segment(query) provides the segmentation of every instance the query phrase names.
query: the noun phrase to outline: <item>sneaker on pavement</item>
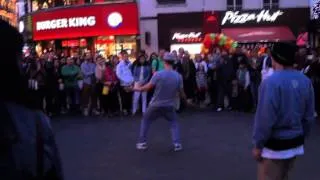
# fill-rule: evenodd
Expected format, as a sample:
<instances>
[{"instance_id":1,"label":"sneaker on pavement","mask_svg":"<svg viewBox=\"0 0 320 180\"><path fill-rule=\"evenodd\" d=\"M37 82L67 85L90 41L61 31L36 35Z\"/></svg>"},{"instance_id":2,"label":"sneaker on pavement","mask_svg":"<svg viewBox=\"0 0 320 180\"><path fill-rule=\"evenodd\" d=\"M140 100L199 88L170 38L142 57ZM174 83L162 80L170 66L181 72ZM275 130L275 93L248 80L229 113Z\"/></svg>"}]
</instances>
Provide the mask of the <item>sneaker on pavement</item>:
<instances>
[{"instance_id":1,"label":"sneaker on pavement","mask_svg":"<svg viewBox=\"0 0 320 180\"><path fill-rule=\"evenodd\" d=\"M139 150L144 150L148 149L147 143L137 143L136 145L136 149Z\"/></svg>"},{"instance_id":2,"label":"sneaker on pavement","mask_svg":"<svg viewBox=\"0 0 320 180\"><path fill-rule=\"evenodd\" d=\"M177 152L184 150L183 149L182 145L180 144L174 144L174 151Z\"/></svg>"},{"instance_id":3,"label":"sneaker on pavement","mask_svg":"<svg viewBox=\"0 0 320 180\"><path fill-rule=\"evenodd\" d=\"M101 113L97 110L93 110L92 113L94 116L99 116Z\"/></svg>"},{"instance_id":4,"label":"sneaker on pavement","mask_svg":"<svg viewBox=\"0 0 320 180\"><path fill-rule=\"evenodd\" d=\"M220 112L224 109L220 108L216 108L218 109L215 111Z\"/></svg>"},{"instance_id":5,"label":"sneaker on pavement","mask_svg":"<svg viewBox=\"0 0 320 180\"><path fill-rule=\"evenodd\" d=\"M88 109L84 109L83 111L83 115L86 116L90 115L89 114L89 110Z\"/></svg>"}]
</instances>

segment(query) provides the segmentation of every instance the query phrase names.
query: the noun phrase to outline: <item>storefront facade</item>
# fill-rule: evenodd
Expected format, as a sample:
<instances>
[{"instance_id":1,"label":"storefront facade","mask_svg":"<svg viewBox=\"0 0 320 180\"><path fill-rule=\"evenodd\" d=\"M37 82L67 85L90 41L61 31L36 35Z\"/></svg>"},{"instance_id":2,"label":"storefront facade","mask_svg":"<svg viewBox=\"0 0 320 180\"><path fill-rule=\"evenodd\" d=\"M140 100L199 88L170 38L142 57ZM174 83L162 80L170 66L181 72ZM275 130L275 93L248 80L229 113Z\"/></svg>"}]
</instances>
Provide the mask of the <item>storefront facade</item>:
<instances>
[{"instance_id":1,"label":"storefront facade","mask_svg":"<svg viewBox=\"0 0 320 180\"><path fill-rule=\"evenodd\" d=\"M135 3L119 3L115 4L108 4L75 6L67 8L51 9L43 11L38 11L32 14L33 32L33 40L37 42L37 51L41 53L44 49L48 49L52 48L61 50L71 56L78 54L81 54L87 51L98 53L106 57L110 55L118 54L120 51L125 50L130 54L135 54L138 46L137 41L137 37L139 33L138 12L137 7Z\"/></svg>"},{"instance_id":2,"label":"storefront facade","mask_svg":"<svg viewBox=\"0 0 320 180\"><path fill-rule=\"evenodd\" d=\"M296 42L298 36L306 32L306 31L310 14L309 8L289 8L285 9L278 9L272 10L262 9L238 11L225 11L205 12L186 13L168 14L158 14L158 30L159 48L164 48L168 50L176 50L179 45L184 48L195 48L200 54L199 40L195 35L201 34L203 36L208 33L222 33L237 41L241 44L245 44L251 46L257 43L271 44L278 41L289 42ZM191 42L185 43L173 41L173 37L176 32L182 34L180 37L187 37L187 42L191 38Z\"/></svg>"},{"instance_id":3,"label":"storefront facade","mask_svg":"<svg viewBox=\"0 0 320 180\"><path fill-rule=\"evenodd\" d=\"M314 48L316 47L317 49L320 45L320 0L310 0L310 14L311 12L310 19L309 28L310 46Z\"/></svg>"},{"instance_id":4,"label":"storefront facade","mask_svg":"<svg viewBox=\"0 0 320 180\"><path fill-rule=\"evenodd\" d=\"M18 10L16 4L16 0L5 1L3 0L4 1L0 1L0 19L1 19L8 22L9 23L13 26L17 27L18 14Z\"/></svg>"},{"instance_id":5,"label":"storefront facade","mask_svg":"<svg viewBox=\"0 0 320 180\"><path fill-rule=\"evenodd\" d=\"M192 54L200 53L201 49L201 45L203 38L206 33L215 33L219 32L219 24L217 20L217 14L210 12L197 12L193 13L188 13L166 14L158 14L158 24L159 48L168 50L172 51L173 50L178 50L179 48L183 48L188 51Z\"/></svg>"},{"instance_id":6,"label":"storefront facade","mask_svg":"<svg viewBox=\"0 0 320 180\"><path fill-rule=\"evenodd\" d=\"M264 43L268 44L281 41L286 42L296 42L298 36L302 33L306 32L310 12L308 8L290 8L288 9L276 9L270 10L266 9L243 11L230 11L220 12L220 16L219 19L221 27L221 32L237 41L241 44Z\"/></svg>"}]
</instances>

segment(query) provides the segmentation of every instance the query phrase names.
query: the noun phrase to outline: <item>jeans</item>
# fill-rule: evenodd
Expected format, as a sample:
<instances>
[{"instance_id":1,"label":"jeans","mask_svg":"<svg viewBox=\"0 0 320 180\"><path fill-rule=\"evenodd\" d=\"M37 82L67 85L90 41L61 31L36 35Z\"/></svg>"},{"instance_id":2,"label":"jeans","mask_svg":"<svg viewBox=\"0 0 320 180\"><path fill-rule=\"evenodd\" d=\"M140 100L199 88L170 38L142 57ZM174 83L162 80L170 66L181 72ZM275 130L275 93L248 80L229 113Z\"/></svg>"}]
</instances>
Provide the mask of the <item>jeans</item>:
<instances>
[{"instance_id":1,"label":"jeans","mask_svg":"<svg viewBox=\"0 0 320 180\"><path fill-rule=\"evenodd\" d=\"M139 104L140 96L142 97L142 112L144 113L146 112L147 104L147 92L143 92L137 91L133 93L133 103L132 108L133 106L132 113L135 114L137 110Z\"/></svg>"},{"instance_id":2,"label":"jeans","mask_svg":"<svg viewBox=\"0 0 320 180\"><path fill-rule=\"evenodd\" d=\"M138 142L141 143L147 142L147 134L151 124L153 121L160 117L162 117L169 121L171 126L171 130L172 140L174 144L180 144L180 133L179 126L177 118L177 115L174 107L155 107L149 106L141 122L140 131Z\"/></svg>"},{"instance_id":3,"label":"jeans","mask_svg":"<svg viewBox=\"0 0 320 180\"><path fill-rule=\"evenodd\" d=\"M96 97L100 94L101 94L101 90L99 89L100 91L98 91L98 84L94 84L90 85L91 84L86 84L84 83L82 91L82 104L83 108L89 108L89 105L91 105L90 109L95 109L97 108L97 104L98 98Z\"/></svg>"},{"instance_id":4,"label":"jeans","mask_svg":"<svg viewBox=\"0 0 320 180\"><path fill-rule=\"evenodd\" d=\"M64 90L66 90L66 94L67 98L70 98L70 107L72 111L77 110L77 109L80 104L80 92L78 87L69 87Z\"/></svg>"},{"instance_id":5,"label":"jeans","mask_svg":"<svg viewBox=\"0 0 320 180\"><path fill-rule=\"evenodd\" d=\"M132 100L132 92L128 91L125 90L125 87L121 87L120 91L121 99L122 110L125 110L129 112L131 110Z\"/></svg>"},{"instance_id":6,"label":"jeans","mask_svg":"<svg viewBox=\"0 0 320 180\"><path fill-rule=\"evenodd\" d=\"M225 95L226 97L227 95L229 102L231 97L231 93L232 87L231 82L219 82L218 89L218 108L224 108L224 103ZM230 104L229 105L230 107Z\"/></svg>"},{"instance_id":7,"label":"jeans","mask_svg":"<svg viewBox=\"0 0 320 180\"><path fill-rule=\"evenodd\" d=\"M120 105L119 101L118 90L116 89L112 90L111 90L108 95L102 95L101 98L100 103L103 109L106 114L118 112L120 109Z\"/></svg>"}]
</instances>

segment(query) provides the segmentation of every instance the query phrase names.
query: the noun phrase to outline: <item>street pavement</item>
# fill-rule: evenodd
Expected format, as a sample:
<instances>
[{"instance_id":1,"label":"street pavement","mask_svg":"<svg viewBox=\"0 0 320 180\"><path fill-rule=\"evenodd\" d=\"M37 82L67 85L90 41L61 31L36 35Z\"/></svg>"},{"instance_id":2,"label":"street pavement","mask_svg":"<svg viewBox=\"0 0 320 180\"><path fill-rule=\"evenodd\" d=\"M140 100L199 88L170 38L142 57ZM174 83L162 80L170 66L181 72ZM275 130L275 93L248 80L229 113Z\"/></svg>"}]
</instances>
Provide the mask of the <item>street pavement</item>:
<instances>
[{"instance_id":1,"label":"street pavement","mask_svg":"<svg viewBox=\"0 0 320 180\"><path fill-rule=\"evenodd\" d=\"M187 111L180 115L181 132L185 151L178 153L171 152L171 141L168 121L161 119L156 120L150 129L149 150L145 152L139 152L135 150L135 145L139 128L140 117L120 117L111 119L96 117L60 117L52 120L63 163L66 180L256 180L256 164L251 155L251 139L253 119L253 115L234 112L215 113L208 110L200 111ZM306 155L298 158L291 177L292 180L320 180L320 174L320 127L319 123L314 125L312 133L306 144Z\"/></svg>"}]
</instances>

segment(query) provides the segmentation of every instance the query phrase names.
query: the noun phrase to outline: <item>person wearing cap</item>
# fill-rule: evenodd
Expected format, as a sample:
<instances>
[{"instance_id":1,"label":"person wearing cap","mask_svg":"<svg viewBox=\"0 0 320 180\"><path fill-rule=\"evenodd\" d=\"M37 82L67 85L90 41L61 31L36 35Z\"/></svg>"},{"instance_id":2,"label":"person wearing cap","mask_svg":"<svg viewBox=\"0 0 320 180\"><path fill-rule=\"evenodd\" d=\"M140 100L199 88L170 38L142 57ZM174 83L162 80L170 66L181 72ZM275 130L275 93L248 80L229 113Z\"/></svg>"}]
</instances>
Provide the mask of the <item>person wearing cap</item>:
<instances>
[{"instance_id":1,"label":"person wearing cap","mask_svg":"<svg viewBox=\"0 0 320 180\"><path fill-rule=\"evenodd\" d=\"M154 93L147 110L142 119L141 124L139 138L136 147L139 150L145 150L148 148L147 143L147 134L152 121L158 118L163 117L171 123L171 129L174 151L181 151L182 147L180 139L180 135L179 128L176 111L175 112L176 98L178 93L180 93L182 99L186 99L183 88L183 82L182 78L180 74L173 70L173 67L175 59L173 55L169 53L165 53L163 60L165 69L154 74L149 83L145 85L141 86L135 86L133 89L136 91L148 91L154 88Z\"/></svg>"},{"instance_id":2,"label":"person wearing cap","mask_svg":"<svg viewBox=\"0 0 320 180\"><path fill-rule=\"evenodd\" d=\"M263 81L260 87L259 100L254 122L253 137L253 145L254 143L253 154L254 158L258 161L258 180L283 180L288 179L288 174L297 156L304 154L304 142L309 133L310 125L314 120L314 93L311 81L305 75L293 69L296 46L286 43L275 43L271 50L272 60L272 65L275 71L272 75Z\"/></svg>"}]
</instances>

